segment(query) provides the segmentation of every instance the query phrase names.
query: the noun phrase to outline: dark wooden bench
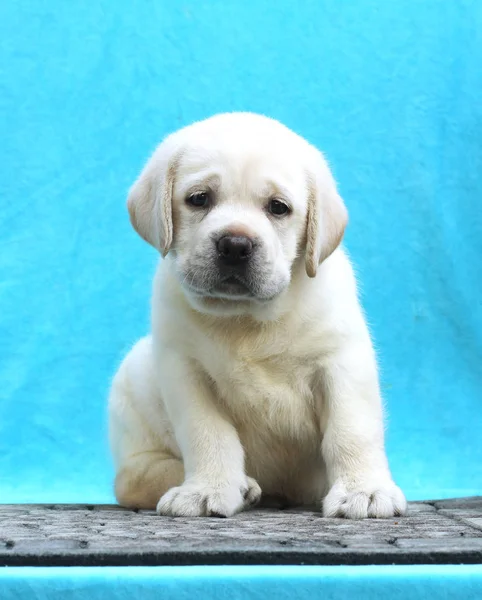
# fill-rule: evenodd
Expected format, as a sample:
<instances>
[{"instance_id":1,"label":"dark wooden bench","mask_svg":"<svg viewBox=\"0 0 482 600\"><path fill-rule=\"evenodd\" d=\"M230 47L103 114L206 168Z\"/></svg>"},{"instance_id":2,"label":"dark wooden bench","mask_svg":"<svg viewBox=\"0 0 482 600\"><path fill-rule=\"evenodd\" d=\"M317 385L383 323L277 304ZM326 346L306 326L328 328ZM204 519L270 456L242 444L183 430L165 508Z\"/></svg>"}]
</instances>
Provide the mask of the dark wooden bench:
<instances>
[{"instance_id":1,"label":"dark wooden bench","mask_svg":"<svg viewBox=\"0 0 482 600\"><path fill-rule=\"evenodd\" d=\"M325 519L317 512L302 510L253 510L228 519L207 519L163 518L149 512L135 512L108 505L0 505L0 566L55 566L144 565L263 564L357 565L366 564L466 564L482 563L482 497L461 499L410 503L409 516L384 520L349 521L340 519Z\"/></svg>"}]
</instances>

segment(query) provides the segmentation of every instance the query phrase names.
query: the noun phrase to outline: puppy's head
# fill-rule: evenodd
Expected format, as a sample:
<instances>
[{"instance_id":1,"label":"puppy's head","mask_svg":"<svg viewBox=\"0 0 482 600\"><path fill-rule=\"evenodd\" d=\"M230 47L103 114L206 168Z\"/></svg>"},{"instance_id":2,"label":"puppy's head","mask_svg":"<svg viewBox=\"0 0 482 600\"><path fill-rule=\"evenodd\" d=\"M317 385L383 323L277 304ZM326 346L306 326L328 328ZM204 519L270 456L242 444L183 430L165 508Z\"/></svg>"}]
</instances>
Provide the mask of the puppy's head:
<instances>
[{"instance_id":1,"label":"puppy's head","mask_svg":"<svg viewBox=\"0 0 482 600\"><path fill-rule=\"evenodd\" d=\"M199 308L232 305L247 306L251 303L266 303L280 295L289 286L295 264L303 257L307 274L314 278L319 264L331 254L341 241L347 220L347 213L325 160L317 150L296 134L272 119L247 113L232 113L220 115L194 124L168 136L155 152L130 191L128 205L132 224L139 234L165 256L169 253L178 279L188 298Z\"/></svg>"}]
</instances>

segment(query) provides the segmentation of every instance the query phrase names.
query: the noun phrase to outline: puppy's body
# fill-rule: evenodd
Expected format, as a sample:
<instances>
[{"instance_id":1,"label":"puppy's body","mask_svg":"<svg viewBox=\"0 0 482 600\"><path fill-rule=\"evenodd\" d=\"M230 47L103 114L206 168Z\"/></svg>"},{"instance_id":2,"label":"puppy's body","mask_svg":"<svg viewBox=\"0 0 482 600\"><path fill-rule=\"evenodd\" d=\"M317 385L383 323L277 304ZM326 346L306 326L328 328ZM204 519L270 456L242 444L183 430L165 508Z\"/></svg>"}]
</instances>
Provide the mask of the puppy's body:
<instances>
[{"instance_id":1,"label":"puppy's body","mask_svg":"<svg viewBox=\"0 0 482 600\"><path fill-rule=\"evenodd\" d=\"M249 189L250 174L259 171L241 150L237 155L225 150L240 177L229 167L216 165L220 154L196 149L194 161L188 154L176 168L176 182L172 182L174 238L170 256L160 262L154 283L152 310L152 335L140 341L127 356L114 379L110 401L112 448L117 467L116 494L122 505L157 508L160 513L178 515L232 514L259 499L260 487L265 495L281 497L294 504L324 503L324 514L352 517L389 516L405 511L404 496L392 482L384 452L382 412L375 356L359 303L351 264L332 231L334 247L322 259L315 279L305 274L314 261L299 250L311 244L304 231L307 217L310 238L310 216L300 170L290 169L294 151L305 152L297 158L307 167L312 159L300 139L269 121L268 130L282 143L293 142L283 173L286 192L292 207L292 220L272 224L276 237L268 228L270 222L260 216L252 198L262 195ZM210 250L211 241L219 229L247 233L257 242L258 261L255 274L239 276L243 286L220 283ZM221 198L205 216L193 223L193 214L182 214L182 181L213 165L223 187L228 188L228 199ZM224 150L226 142L214 127L215 144ZM251 117L241 117L243 127L252 124ZM239 196L244 181L243 200ZM256 192L264 187L254 184Z\"/></svg>"}]
</instances>

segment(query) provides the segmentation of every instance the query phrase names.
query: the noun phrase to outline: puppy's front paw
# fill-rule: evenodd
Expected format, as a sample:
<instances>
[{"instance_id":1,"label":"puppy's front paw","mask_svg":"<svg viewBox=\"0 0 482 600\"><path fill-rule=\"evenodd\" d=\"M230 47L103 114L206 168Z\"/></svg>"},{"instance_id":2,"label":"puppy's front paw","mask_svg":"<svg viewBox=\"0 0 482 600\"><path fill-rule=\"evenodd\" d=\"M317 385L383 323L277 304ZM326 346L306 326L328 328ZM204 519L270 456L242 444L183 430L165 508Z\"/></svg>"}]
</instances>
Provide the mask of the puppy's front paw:
<instances>
[{"instance_id":1,"label":"puppy's front paw","mask_svg":"<svg viewBox=\"0 0 482 600\"><path fill-rule=\"evenodd\" d=\"M214 486L208 483L189 481L178 487L171 488L167 493L162 496L157 506L157 513L161 515L174 516L195 517L200 516L229 517L242 510L257 503L261 496L261 489L254 479L247 477L241 485L234 485L224 484Z\"/></svg>"},{"instance_id":2,"label":"puppy's front paw","mask_svg":"<svg viewBox=\"0 0 482 600\"><path fill-rule=\"evenodd\" d=\"M340 481L334 484L323 503L323 516L328 517L340 517L353 519L374 518L388 518L405 514L407 506L405 498L401 490L391 480L387 479L374 484L349 487Z\"/></svg>"}]
</instances>

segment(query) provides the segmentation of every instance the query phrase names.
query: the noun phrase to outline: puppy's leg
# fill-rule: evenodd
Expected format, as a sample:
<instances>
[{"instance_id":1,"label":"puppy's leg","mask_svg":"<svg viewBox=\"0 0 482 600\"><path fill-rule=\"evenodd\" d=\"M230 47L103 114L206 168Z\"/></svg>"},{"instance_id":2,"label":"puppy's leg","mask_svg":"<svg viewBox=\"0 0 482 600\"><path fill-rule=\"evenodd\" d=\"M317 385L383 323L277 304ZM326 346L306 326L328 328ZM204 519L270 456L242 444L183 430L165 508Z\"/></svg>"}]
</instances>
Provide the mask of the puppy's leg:
<instances>
[{"instance_id":1,"label":"puppy's leg","mask_svg":"<svg viewBox=\"0 0 482 600\"><path fill-rule=\"evenodd\" d=\"M115 490L116 498L121 505L131 508L154 509L160 497L172 487L180 485L184 479L184 470L179 450L172 433L172 428L167 417L154 375L151 338L147 337L140 340L126 356L114 378L109 399L109 428L111 448L116 468Z\"/></svg>"},{"instance_id":2,"label":"puppy's leg","mask_svg":"<svg viewBox=\"0 0 482 600\"><path fill-rule=\"evenodd\" d=\"M406 501L402 492L392 481L384 448L383 419L376 364L371 346L368 342L347 347L330 357L324 365L324 434L322 450L327 470L328 482L331 488L323 503L323 514L329 517L339 516L348 518L387 517L404 514L406 510Z\"/></svg>"},{"instance_id":3,"label":"puppy's leg","mask_svg":"<svg viewBox=\"0 0 482 600\"><path fill-rule=\"evenodd\" d=\"M182 461L162 452L145 452L131 457L117 473L115 481L115 495L120 505L129 508L154 510L161 496L165 494L170 488L181 485L184 479L184 470Z\"/></svg>"},{"instance_id":4,"label":"puppy's leg","mask_svg":"<svg viewBox=\"0 0 482 600\"><path fill-rule=\"evenodd\" d=\"M185 469L185 481L181 486L172 488L160 499L157 509L160 514L176 516L229 516L258 501L262 492L258 485L253 479L246 477L244 466L244 452L235 428L221 412L216 403L214 392L208 379L190 362L180 355L171 351L163 353L159 372L165 406L171 420L182 455Z\"/></svg>"}]
</instances>

